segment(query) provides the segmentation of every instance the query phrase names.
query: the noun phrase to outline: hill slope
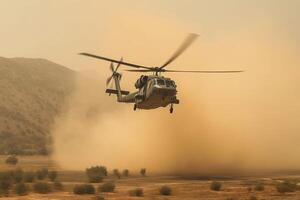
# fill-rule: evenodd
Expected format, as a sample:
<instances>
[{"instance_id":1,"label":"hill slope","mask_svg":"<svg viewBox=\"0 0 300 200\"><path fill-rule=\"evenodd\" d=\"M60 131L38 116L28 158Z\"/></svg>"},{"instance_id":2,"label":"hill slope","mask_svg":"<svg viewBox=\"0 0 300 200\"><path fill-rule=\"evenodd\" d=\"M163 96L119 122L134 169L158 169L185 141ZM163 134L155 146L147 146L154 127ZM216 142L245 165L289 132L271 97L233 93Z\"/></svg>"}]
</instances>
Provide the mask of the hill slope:
<instances>
[{"instance_id":1,"label":"hill slope","mask_svg":"<svg viewBox=\"0 0 300 200\"><path fill-rule=\"evenodd\" d=\"M72 70L44 59L38 59L16 58L9 59L0 57L0 154L27 154L46 153L47 147L51 142L50 131L52 125L54 121L54 117L60 112L66 96L71 92L74 85L74 78L75 74Z\"/></svg>"}]
</instances>

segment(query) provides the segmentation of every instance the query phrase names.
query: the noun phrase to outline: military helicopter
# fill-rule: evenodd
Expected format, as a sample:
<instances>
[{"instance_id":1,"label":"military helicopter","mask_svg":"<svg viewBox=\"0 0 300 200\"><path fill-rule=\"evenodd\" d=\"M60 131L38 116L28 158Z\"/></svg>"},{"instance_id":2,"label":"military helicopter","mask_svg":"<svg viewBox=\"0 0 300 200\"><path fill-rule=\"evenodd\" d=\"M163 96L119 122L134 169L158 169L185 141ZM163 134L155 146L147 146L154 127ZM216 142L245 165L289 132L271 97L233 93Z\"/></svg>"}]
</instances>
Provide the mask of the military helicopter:
<instances>
[{"instance_id":1,"label":"military helicopter","mask_svg":"<svg viewBox=\"0 0 300 200\"><path fill-rule=\"evenodd\" d=\"M165 68L170 64L177 58L195 41L198 36L197 34L189 34L188 36L181 45L175 52L162 66L158 67L154 67L146 66L125 62L123 59L117 60L88 53L79 53L82 55L111 62L110 64L110 68L113 74L107 79L106 83L107 87L113 78L114 79L115 89L106 89L106 93L110 94L117 94L117 102L130 103L134 103L134 108L133 106L134 111L137 109L155 109L161 107L165 107L170 105L169 113L173 113L173 104L179 104L179 100L176 95L177 93L177 87L176 83L171 79L160 75L164 72L185 73L238 73L243 71L213 71L173 70L169 70ZM135 82L135 87L137 91L130 93L129 91L125 91L121 89L120 82L122 75L117 71L121 65L123 65L136 69L130 69L124 70L130 72L140 72L147 73L152 72L152 75L141 75L139 79ZM114 63L118 64L114 69Z\"/></svg>"}]
</instances>

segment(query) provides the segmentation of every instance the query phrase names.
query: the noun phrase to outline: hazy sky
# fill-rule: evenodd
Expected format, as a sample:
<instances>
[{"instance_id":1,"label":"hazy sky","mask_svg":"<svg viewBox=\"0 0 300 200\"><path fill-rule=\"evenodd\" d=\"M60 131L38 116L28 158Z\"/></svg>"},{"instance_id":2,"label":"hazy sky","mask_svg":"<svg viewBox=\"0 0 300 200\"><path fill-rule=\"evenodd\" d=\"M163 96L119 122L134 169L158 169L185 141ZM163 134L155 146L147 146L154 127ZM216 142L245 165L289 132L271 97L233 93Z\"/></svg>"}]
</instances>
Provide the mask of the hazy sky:
<instances>
[{"instance_id":1,"label":"hazy sky","mask_svg":"<svg viewBox=\"0 0 300 200\"><path fill-rule=\"evenodd\" d=\"M0 0L0 22L1 26L0 33L0 56L7 57L39 57L46 58L73 68L81 68L88 64L96 66L96 62L90 63L76 54L82 51L88 51L115 57L126 56L132 61L139 61L145 64L159 64L165 61L185 35L190 32L195 32L201 35L200 42L196 45L200 47L201 41L212 42L224 36L233 35L237 37L244 37L238 34L242 31L251 34L255 25L255 34L270 34L270 38L278 35L278 39L291 40L298 52L300 32L300 1L296 0L213 0L209 1L203 0L187 0L183 1L163 0L131 0L121 1L113 0L109 1L97 0ZM263 27L260 33L257 27L268 25L270 29ZM140 54L142 48L148 55L135 56ZM279 32L272 32L275 26ZM160 50L156 52L158 45ZM130 51L126 49L130 46Z\"/></svg>"}]
</instances>

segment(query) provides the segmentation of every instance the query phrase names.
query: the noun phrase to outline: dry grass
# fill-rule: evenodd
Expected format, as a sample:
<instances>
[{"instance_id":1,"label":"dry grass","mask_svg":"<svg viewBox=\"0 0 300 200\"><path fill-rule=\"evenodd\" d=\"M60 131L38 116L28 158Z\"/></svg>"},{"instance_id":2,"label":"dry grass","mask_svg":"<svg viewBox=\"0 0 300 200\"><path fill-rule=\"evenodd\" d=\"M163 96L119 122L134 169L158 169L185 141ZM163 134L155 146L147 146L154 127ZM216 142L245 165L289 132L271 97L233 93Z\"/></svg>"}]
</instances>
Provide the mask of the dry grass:
<instances>
[{"instance_id":1,"label":"dry grass","mask_svg":"<svg viewBox=\"0 0 300 200\"><path fill-rule=\"evenodd\" d=\"M290 200L295 200L300 199L300 192L281 194L277 193L273 180L271 179L264 180L265 187L265 191L257 191L253 190L249 192L247 187L251 186L254 187L256 183L261 181L261 178L252 178L242 179L238 178L232 179L216 180L222 183L222 191L214 191L210 190L211 180L199 179L183 179L179 177L149 176L145 177L137 176L131 176L125 179L118 179L114 176L110 176L104 181L114 181L116 185L115 193L104 193L100 195L108 199L124 200L129 199L168 199L177 200L181 199L196 200L223 200L227 199L248 200L252 196L258 197L256 199L275 200L279 200L283 199ZM18 167L31 168L37 169L41 167L46 167L58 170L58 178L64 185L64 191L47 194L38 194L31 192L26 196L13 196L4 198L10 200L25 200L52 199L75 200L93 199L94 195L85 195L81 196L73 194L73 187L79 183L86 183L87 181L84 171L63 171L56 167L54 163L50 159L45 157L34 156L32 157L21 157L20 162ZM169 185L172 189L172 196L168 197L159 194L159 189L164 185ZM143 197L133 197L128 193L136 188L143 188L144 193ZM9 168L3 165L3 157L0 157L0 169L3 170ZM97 188L100 184L92 184ZM297 176L293 176L293 180L297 179Z\"/></svg>"}]
</instances>

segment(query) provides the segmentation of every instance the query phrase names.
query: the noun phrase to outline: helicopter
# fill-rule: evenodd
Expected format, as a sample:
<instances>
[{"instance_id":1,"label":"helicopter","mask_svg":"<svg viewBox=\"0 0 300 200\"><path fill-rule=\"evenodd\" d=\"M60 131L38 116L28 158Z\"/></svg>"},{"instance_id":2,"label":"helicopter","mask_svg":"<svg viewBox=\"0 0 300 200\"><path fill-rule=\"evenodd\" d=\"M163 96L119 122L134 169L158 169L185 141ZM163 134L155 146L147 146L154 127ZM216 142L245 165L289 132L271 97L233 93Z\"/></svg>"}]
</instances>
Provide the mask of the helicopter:
<instances>
[{"instance_id":1,"label":"helicopter","mask_svg":"<svg viewBox=\"0 0 300 200\"><path fill-rule=\"evenodd\" d=\"M243 71L239 70L223 71L183 70L169 70L165 68L170 64L176 59L197 39L198 35L196 34L189 34L183 42L179 47L165 63L159 67L155 67L145 66L137 64L126 62L122 59L118 60L96 55L88 53L78 53L81 55L103 60L110 62L110 68L113 74L106 80L106 85L107 87L113 78L114 81L115 89L111 89L107 88L105 92L109 94L109 95L114 94L117 96L117 101L125 103L132 103L134 104L133 108L135 112L136 109L146 109L144 110L155 109L161 107L165 107L170 105L169 113L173 113L173 104L179 104L179 100L176 95L177 95L177 86L174 80L170 78L162 76L162 73L168 72L177 73L238 73ZM153 75L141 75L139 79L135 83L135 87L137 91L131 93L127 91L121 89L120 83L122 76L122 74L118 72L118 68L122 65L136 69L127 69L124 71L133 72L140 72L147 73L151 72ZM118 64L115 69L114 64Z\"/></svg>"}]
</instances>

